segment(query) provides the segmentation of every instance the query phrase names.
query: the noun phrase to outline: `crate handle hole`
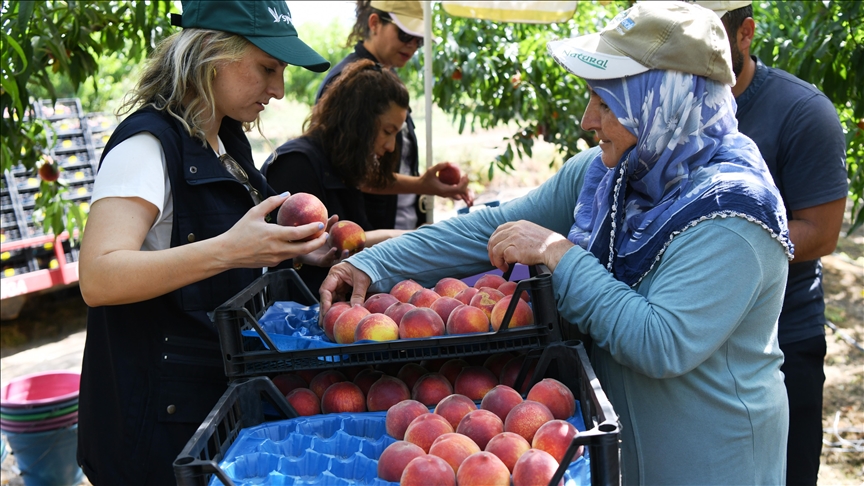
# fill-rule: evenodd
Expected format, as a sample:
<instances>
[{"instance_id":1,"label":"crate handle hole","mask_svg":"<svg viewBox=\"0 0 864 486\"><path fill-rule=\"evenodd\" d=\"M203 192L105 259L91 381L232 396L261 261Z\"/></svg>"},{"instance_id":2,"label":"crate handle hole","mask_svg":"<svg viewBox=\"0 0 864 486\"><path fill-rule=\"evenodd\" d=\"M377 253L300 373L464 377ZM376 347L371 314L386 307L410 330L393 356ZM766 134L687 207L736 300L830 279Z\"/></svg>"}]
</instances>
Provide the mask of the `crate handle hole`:
<instances>
[{"instance_id":1,"label":"crate handle hole","mask_svg":"<svg viewBox=\"0 0 864 486\"><path fill-rule=\"evenodd\" d=\"M605 424L600 424L598 427L599 430L603 432L612 432L616 430L617 430L617 426L616 426L612 424L607 424L603 423Z\"/></svg>"}]
</instances>

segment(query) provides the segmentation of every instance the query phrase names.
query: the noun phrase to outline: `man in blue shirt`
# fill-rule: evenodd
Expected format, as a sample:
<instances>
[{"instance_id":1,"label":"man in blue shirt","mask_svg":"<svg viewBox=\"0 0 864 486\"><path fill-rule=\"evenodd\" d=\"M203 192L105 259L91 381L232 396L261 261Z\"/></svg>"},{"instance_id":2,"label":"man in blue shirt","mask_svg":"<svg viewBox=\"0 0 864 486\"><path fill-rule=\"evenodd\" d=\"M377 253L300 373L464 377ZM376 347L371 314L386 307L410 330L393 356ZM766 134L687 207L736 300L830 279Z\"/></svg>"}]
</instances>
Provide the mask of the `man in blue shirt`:
<instances>
[{"instance_id":1,"label":"man in blue shirt","mask_svg":"<svg viewBox=\"0 0 864 486\"><path fill-rule=\"evenodd\" d=\"M826 351L824 303L820 257L832 253L836 246L844 213L848 187L845 163L845 139L836 110L830 100L814 86L784 71L766 66L749 52L756 32L751 1L697 1L696 3L713 10L721 17L730 40L733 69L737 79L732 89L738 105L737 117L740 131L756 142L785 203L795 258L790 264L783 308L779 320L779 343L785 359L783 367L790 409L790 421L787 451L787 483L816 485L822 444L822 392L824 380L823 363Z\"/></svg>"}]
</instances>

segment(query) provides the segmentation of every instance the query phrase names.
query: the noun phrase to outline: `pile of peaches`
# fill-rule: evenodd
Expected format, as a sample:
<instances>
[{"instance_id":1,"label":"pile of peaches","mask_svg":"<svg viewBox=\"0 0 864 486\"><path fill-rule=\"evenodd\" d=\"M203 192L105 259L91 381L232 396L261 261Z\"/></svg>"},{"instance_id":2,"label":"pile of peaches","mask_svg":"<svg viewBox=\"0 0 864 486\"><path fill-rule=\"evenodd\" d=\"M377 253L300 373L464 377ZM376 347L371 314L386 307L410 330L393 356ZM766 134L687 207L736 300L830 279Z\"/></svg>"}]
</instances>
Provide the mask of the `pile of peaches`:
<instances>
[{"instance_id":1,"label":"pile of peaches","mask_svg":"<svg viewBox=\"0 0 864 486\"><path fill-rule=\"evenodd\" d=\"M378 475L381 479L407 485L446 484L461 485L508 485L548 484L578 431L568 420L576 413L574 395L566 385L552 378L546 378L529 388L526 382L519 392L513 387L526 356L507 352L489 355L481 365L471 365L465 359L434 360L396 365L384 365L378 370L368 367L350 367L317 372L309 370L275 376L273 381L300 416L326 413L386 411L386 433L398 441L385 448L378 460ZM581 446L571 461L579 458L583 451ZM534 371L533 366L526 371L529 379Z\"/></svg>"},{"instance_id":2,"label":"pile of peaches","mask_svg":"<svg viewBox=\"0 0 864 486\"><path fill-rule=\"evenodd\" d=\"M486 332L499 330L517 285L497 275L488 274L479 278L472 288L456 278L443 278L431 290L410 279L401 281L394 286L389 293L374 294L367 298L363 305L337 302L328 310L321 324L324 333L330 340L340 344L350 344L360 340L384 341ZM507 327L513 328L535 324L527 292L523 292Z\"/></svg>"}]
</instances>

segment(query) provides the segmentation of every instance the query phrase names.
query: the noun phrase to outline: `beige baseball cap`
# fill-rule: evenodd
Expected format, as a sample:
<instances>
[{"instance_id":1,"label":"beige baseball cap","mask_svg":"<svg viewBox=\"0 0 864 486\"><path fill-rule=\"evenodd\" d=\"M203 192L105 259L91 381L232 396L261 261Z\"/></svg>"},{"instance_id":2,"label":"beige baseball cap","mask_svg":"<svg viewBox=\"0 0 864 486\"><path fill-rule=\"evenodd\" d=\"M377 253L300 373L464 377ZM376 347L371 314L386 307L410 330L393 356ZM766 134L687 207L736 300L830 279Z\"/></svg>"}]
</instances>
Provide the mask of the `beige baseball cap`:
<instances>
[{"instance_id":1,"label":"beige baseball cap","mask_svg":"<svg viewBox=\"0 0 864 486\"><path fill-rule=\"evenodd\" d=\"M546 49L554 59L572 74L587 79L611 79L634 75L653 69L680 71L706 77L728 85L734 85L735 77L732 70L730 48L724 27L717 16L711 10L681 1L640 2L618 15L599 33L549 42Z\"/></svg>"},{"instance_id":2,"label":"beige baseball cap","mask_svg":"<svg viewBox=\"0 0 864 486\"><path fill-rule=\"evenodd\" d=\"M370 7L389 13L392 19L394 24L406 33L422 38L424 36L423 11L422 4L418 1L370 1Z\"/></svg>"},{"instance_id":3,"label":"beige baseball cap","mask_svg":"<svg viewBox=\"0 0 864 486\"><path fill-rule=\"evenodd\" d=\"M714 11L717 16L722 18L728 11L734 10L748 6L752 4L752 0L744 0L740 1L730 0L702 1L704 0L684 0Z\"/></svg>"}]
</instances>

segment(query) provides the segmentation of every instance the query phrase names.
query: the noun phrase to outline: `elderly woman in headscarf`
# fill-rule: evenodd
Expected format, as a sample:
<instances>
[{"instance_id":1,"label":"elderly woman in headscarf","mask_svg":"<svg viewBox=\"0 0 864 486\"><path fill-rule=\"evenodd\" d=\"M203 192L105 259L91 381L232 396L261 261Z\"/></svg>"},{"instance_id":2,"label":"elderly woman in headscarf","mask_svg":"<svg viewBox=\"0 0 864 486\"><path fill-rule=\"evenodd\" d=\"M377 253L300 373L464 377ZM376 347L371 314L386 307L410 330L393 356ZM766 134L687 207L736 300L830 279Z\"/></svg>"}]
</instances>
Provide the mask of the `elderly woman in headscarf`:
<instances>
[{"instance_id":1,"label":"elderly woman in headscarf","mask_svg":"<svg viewBox=\"0 0 864 486\"><path fill-rule=\"evenodd\" d=\"M601 146L574 156L553 178L523 198L424 228L361 253L334 267L321 289L323 311L352 287L351 300L359 303L367 290L384 291L408 276L427 286L445 276L467 275L489 270L489 263L503 270L516 263L547 265L552 272L553 287L560 316L593 339L592 364L620 419L622 480L624 484L783 484L788 413L776 329L791 250L781 198L755 144L737 131L734 100L729 86L735 82L723 26L710 10L681 2L644 2L620 14L601 33L549 43L549 51L568 71L587 80L592 95L581 124L597 134Z\"/></svg>"}]
</instances>

